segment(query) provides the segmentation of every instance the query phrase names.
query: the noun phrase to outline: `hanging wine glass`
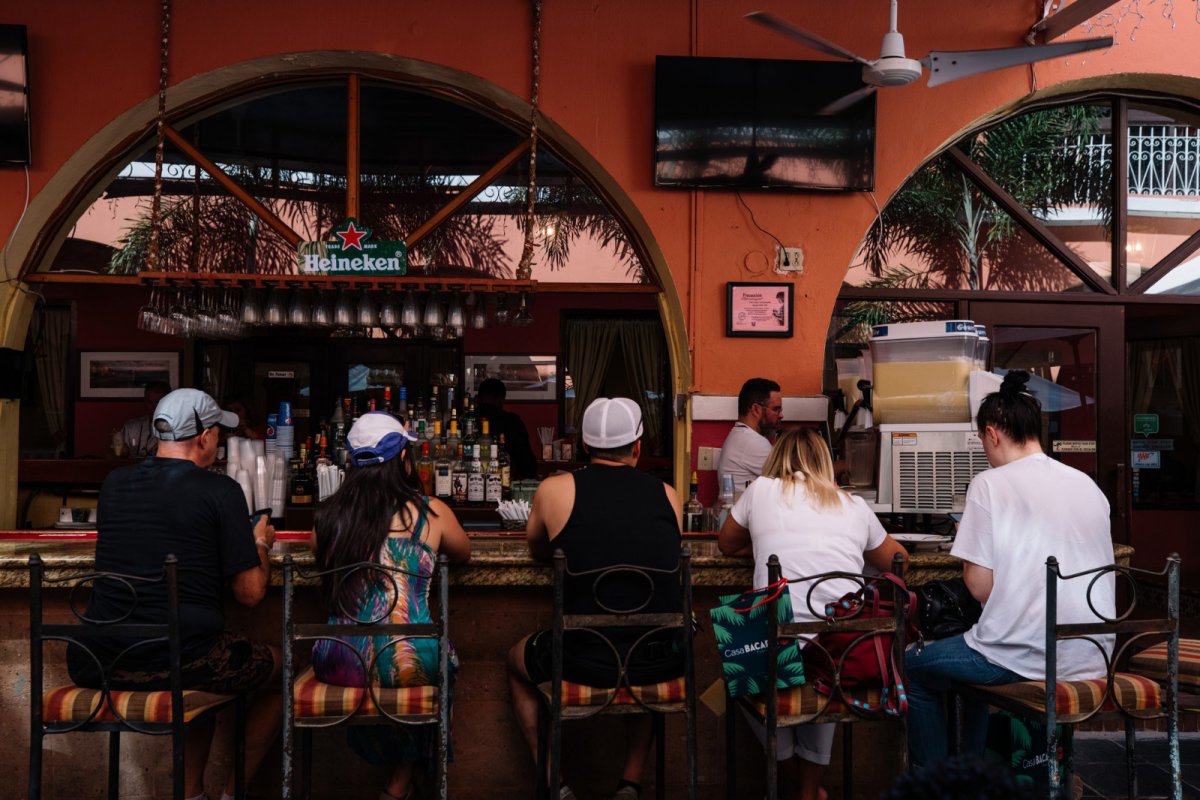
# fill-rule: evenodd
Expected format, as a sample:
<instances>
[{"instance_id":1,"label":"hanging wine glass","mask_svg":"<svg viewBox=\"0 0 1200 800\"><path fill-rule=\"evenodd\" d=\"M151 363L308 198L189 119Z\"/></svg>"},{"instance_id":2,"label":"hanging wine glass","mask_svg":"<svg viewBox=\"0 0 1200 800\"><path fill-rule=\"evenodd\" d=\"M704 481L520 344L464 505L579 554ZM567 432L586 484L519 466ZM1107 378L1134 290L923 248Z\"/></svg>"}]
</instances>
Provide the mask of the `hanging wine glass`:
<instances>
[{"instance_id":1,"label":"hanging wine glass","mask_svg":"<svg viewBox=\"0 0 1200 800\"><path fill-rule=\"evenodd\" d=\"M221 336L228 338L233 338L241 335L242 331L237 304L237 290L227 287L222 290L218 290L220 294L220 300L217 311L217 328Z\"/></svg>"},{"instance_id":2,"label":"hanging wine glass","mask_svg":"<svg viewBox=\"0 0 1200 800\"><path fill-rule=\"evenodd\" d=\"M420 323L420 315L414 291L410 288L406 291L400 314L400 322L404 337L409 338L418 335Z\"/></svg>"},{"instance_id":3,"label":"hanging wine glass","mask_svg":"<svg viewBox=\"0 0 1200 800\"><path fill-rule=\"evenodd\" d=\"M320 290L313 304L311 315L312 323L315 327L322 328L330 328L334 326L334 312L328 295L324 290Z\"/></svg>"},{"instance_id":4,"label":"hanging wine glass","mask_svg":"<svg viewBox=\"0 0 1200 800\"><path fill-rule=\"evenodd\" d=\"M169 313L170 325L170 333L186 338L190 335L192 322L189 311L189 302L185 294L185 290L176 288Z\"/></svg>"},{"instance_id":5,"label":"hanging wine glass","mask_svg":"<svg viewBox=\"0 0 1200 800\"><path fill-rule=\"evenodd\" d=\"M264 314L264 320L267 325L278 326L285 324L287 312L286 300L286 296L284 292L281 288L277 287L270 290Z\"/></svg>"},{"instance_id":6,"label":"hanging wine glass","mask_svg":"<svg viewBox=\"0 0 1200 800\"><path fill-rule=\"evenodd\" d=\"M307 290L293 289L288 314L289 324L299 327L307 327L311 325L311 306Z\"/></svg>"},{"instance_id":7,"label":"hanging wine glass","mask_svg":"<svg viewBox=\"0 0 1200 800\"><path fill-rule=\"evenodd\" d=\"M503 325L508 323L510 316L510 312L507 307L506 296L504 293L499 293L497 300L497 306L495 312L495 320L498 325Z\"/></svg>"},{"instance_id":8,"label":"hanging wine glass","mask_svg":"<svg viewBox=\"0 0 1200 800\"><path fill-rule=\"evenodd\" d=\"M379 325L386 328L393 329L397 327L400 323L401 314L399 306L394 295L389 287L386 291L384 300L379 310Z\"/></svg>"},{"instance_id":9,"label":"hanging wine glass","mask_svg":"<svg viewBox=\"0 0 1200 800\"><path fill-rule=\"evenodd\" d=\"M342 327L349 327L353 326L355 317L355 310L353 302L348 292L344 289L340 289L338 295L334 310L333 318L335 325Z\"/></svg>"},{"instance_id":10,"label":"hanging wine glass","mask_svg":"<svg viewBox=\"0 0 1200 800\"><path fill-rule=\"evenodd\" d=\"M466 323L466 315L463 308L461 293L455 291L451 298L446 315L445 324L450 327L457 328L460 332Z\"/></svg>"},{"instance_id":11,"label":"hanging wine glass","mask_svg":"<svg viewBox=\"0 0 1200 800\"><path fill-rule=\"evenodd\" d=\"M213 299L213 290L208 288L197 288L195 294L196 300L192 315L194 323L194 336L214 336L217 330L215 305Z\"/></svg>"},{"instance_id":12,"label":"hanging wine glass","mask_svg":"<svg viewBox=\"0 0 1200 800\"><path fill-rule=\"evenodd\" d=\"M138 314L138 322L137 326L140 330L152 332L157 332L161 321L160 314L157 304L159 289L153 288L147 303L140 307Z\"/></svg>"},{"instance_id":13,"label":"hanging wine glass","mask_svg":"<svg viewBox=\"0 0 1200 800\"><path fill-rule=\"evenodd\" d=\"M368 290L363 290L360 294L360 296L357 308L356 319L358 326L365 328L377 327L378 323L378 316L374 302Z\"/></svg>"},{"instance_id":14,"label":"hanging wine glass","mask_svg":"<svg viewBox=\"0 0 1200 800\"><path fill-rule=\"evenodd\" d=\"M422 324L429 328L441 326L444 320L441 302L436 290L430 290L422 317Z\"/></svg>"},{"instance_id":15,"label":"hanging wine glass","mask_svg":"<svg viewBox=\"0 0 1200 800\"><path fill-rule=\"evenodd\" d=\"M243 301L241 313L241 322L248 326L252 326L260 324L263 318L261 295L257 289L249 289L246 293Z\"/></svg>"},{"instance_id":16,"label":"hanging wine glass","mask_svg":"<svg viewBox=\"0 0 1200 800\"><path fill-rule=\"evenodd\" d=\"M532 324L533 318L529 310L526 293L522 292L520 295L518 310L512 320L512 325L520 327L526 327Z\"/></svg>"},{"instance_id":17,"label":"hanging wine glass","mask_svg":"<svg viewBox=\"0 0 1200 800\"><path fill-rule=\"evenodd\" d=\"M481 330L487 328L487 304L483 298L478 298L474 305L470 322L472 328L476 330Z\"/></svg>"}]
</instances>

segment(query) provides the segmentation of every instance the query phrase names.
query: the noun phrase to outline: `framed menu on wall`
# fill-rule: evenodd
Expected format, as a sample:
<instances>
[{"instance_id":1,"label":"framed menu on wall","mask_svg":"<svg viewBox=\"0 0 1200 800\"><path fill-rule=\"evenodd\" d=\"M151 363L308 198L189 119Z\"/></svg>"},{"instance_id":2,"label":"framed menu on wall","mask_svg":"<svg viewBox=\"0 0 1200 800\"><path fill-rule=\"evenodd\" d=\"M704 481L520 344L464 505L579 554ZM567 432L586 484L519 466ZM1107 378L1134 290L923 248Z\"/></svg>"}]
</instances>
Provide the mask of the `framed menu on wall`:
<instances>
[{"instance_id":1,"label":"framed menu on wall","mask_svg":"<svg viewBox=\"0 0 1200 800\"><path fill-rule=\"evenodd\" d=\"M794 283L756 283L728 282L727 287L726 337L764 337L787 338L793 336L793 311Z\"/></svg>"}]
</instances>

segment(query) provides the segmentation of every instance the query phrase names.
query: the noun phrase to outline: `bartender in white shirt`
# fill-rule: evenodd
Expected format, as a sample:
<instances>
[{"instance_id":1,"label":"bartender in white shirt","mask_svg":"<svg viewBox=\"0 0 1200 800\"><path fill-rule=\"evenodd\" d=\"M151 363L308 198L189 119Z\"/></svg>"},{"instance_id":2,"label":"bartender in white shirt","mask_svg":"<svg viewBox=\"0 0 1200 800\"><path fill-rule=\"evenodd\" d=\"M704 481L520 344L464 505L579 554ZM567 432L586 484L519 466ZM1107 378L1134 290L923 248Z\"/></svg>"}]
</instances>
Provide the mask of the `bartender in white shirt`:
<instances>
[{"instance_id":1,"label":"bartender in white shirt","mask_svg":"<svg viewBox=\"0 0 1200 800\"><path fill-rule=\"evenodd\" d=\"M717 469L719 487L725 475L732 475L735 494L739 495L749 482L760 476L762 468L772 447L769 437L775 435L782 419L782 398L779 384L767 378L751 378L744 383L738 395L738 419L723 443Z\"/></svg>"},{"instance_id":2,"label":"bartender in white shirt","mask_svg":"<svg viewBox=\"0 0 1200 800\"><path fill-rule=\"evenodd\" d=\"M144 386L143 402L145 410L144 415L127 420L122 427L122 437L128 454L132 457L140 457L155 454L158 439L151 434L151 419L160 400L172 391L170 385L163 381L150 381Z\"/></svg>"}]
</instances>

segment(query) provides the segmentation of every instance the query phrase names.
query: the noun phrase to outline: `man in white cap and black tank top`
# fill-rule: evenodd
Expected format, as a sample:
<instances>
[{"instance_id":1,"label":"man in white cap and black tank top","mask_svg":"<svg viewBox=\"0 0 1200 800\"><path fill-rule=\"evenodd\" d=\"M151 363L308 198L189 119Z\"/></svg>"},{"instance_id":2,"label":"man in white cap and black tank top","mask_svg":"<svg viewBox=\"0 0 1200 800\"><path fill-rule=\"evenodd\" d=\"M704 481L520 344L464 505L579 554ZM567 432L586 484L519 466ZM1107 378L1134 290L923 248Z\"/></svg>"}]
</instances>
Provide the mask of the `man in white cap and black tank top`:
<instances>
[{"instance_id":1,"label":"man in white cap and black tank top","mask_svg":"<svg viewBox=\"0 0 1200 800\"><path fill-rule=\"evenodd\" d=\"M590 462L578 471L551 476L542 482L535 494L527 527L528 546L533 557L547 560L557 548L563 550L570 572L578 573L622 564L670 571L678 566L682 509L678 493L669 485L635 468L641 452L642 414L639 405L627 398L597 398L584 411L581 434ZM538 684L551 680L552 637L549 630L540 630L520 640L509 653L510 684L516 714L536 762L537 742ZM564 680L592 686L615 687L619 668L607 644L592 634L564 642ZM628 674L632 685L655 683L682 675L683 654L674 638L640 644L629 659ZM614 800L638 800L641 777L651 748L651 719L645 715L627 715L626 720L626 756L622 778L613 796ZM587 577L573 581L569 573L565 585L565 614L603 614ZM651 573L655 577L654 596L643 612L679 612L678 577ZM640 605L645 600L645 584L620 586L608 581L604 604L616 609ZM616 632L610 636L623 658L641 630ZM548 795L562 800L576 797L564 783Z\"/></svg>"}]
</instances>

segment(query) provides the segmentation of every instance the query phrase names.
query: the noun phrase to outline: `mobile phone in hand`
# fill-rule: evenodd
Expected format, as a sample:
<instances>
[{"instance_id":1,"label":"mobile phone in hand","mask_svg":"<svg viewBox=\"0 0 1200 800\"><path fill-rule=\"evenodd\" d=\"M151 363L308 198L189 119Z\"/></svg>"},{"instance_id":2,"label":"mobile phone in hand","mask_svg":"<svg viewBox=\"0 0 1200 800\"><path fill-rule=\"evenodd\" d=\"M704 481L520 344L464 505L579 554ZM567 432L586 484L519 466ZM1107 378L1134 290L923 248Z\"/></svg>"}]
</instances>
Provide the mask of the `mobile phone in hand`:
<instances>
[{"instance_id":1,"label":"mobile phone in hand","mask_svg":"<svg viewBox=\"0 0 1200 800\"><path fill-rule=\"evenodd\" d=\"M269 519L271 515L271 509L269 508L255 510L250 516L250 521L252 526L256 526L260 517L265 517Z\"/></svg>"}]
</instances>

